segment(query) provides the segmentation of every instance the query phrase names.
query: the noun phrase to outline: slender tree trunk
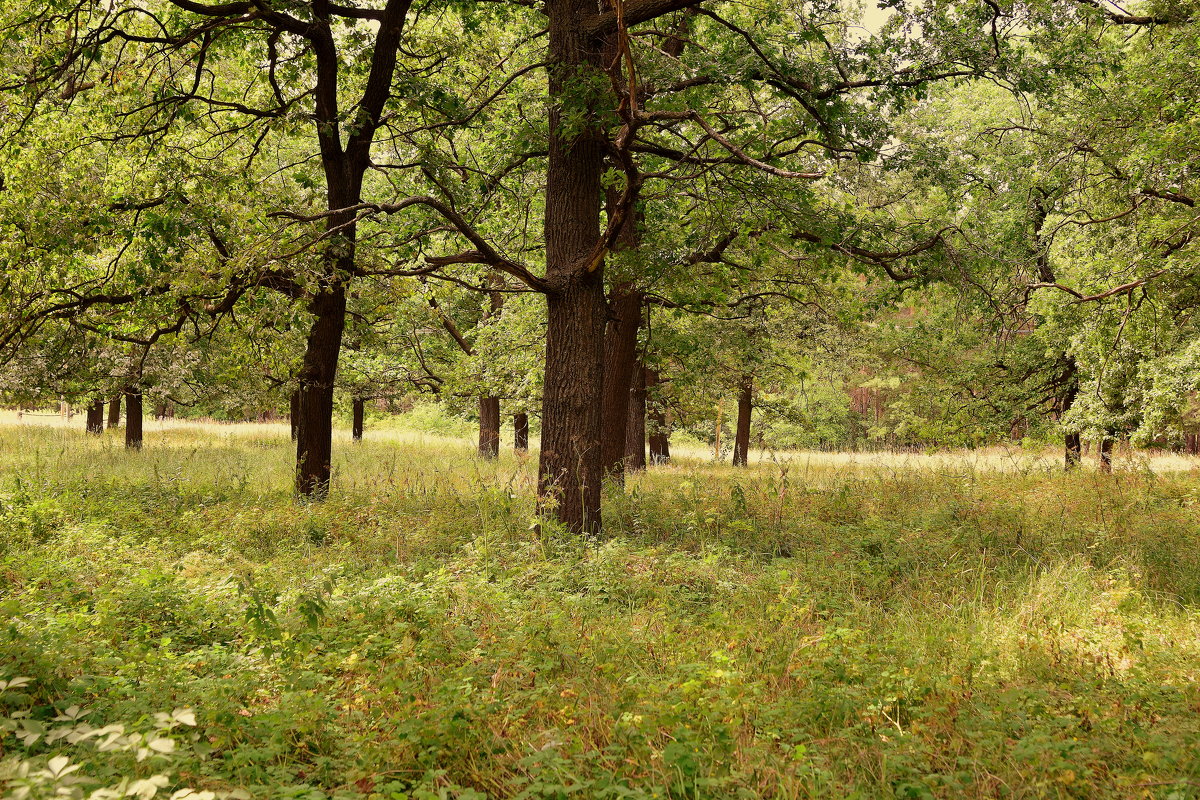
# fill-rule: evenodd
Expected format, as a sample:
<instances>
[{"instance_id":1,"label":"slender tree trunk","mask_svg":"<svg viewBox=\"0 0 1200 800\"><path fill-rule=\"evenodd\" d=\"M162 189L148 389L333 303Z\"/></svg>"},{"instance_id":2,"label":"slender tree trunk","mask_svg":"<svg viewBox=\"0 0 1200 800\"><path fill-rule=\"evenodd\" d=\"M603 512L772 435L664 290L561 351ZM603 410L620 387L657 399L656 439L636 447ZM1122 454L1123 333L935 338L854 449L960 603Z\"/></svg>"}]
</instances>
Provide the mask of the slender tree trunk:
<instances>
[{"instance_id":1,"label":"slender tree trunk","mask_svg":"<svg viewBox=\"0 0 1200 800\"><path fill-rule=\"evenodd\" d=\"M1099 447L1099 470L1104 473L1112 473L1112 453L1114 440L1110 437L1106 436L1101 439Z\"/></svg>"},{"instance_id":2,"label":"slender tree trunk","mask_svg":"<svg viewBox=\"0 0 1200 800\"><path fill-rule=\"evenodd\" d=\"M1185 435L1185 447L1187 454L1192 455L1200 454L1200 434L1193 433Z\"/></svg>"},{"instance_id":3,"label":"slender tree trunk","mask_svg":"<svg viewBox=\"0 0 1200 800\"><path fill-rule=\"evenodd\" d=\"M105 403L103 399L96 398L87 408L86 423L86 432L97 435L102 434L104 429L104 419Z\"/></svg>"},{"instance_id":4,"label":"slender tree trunk","mask_svg":"<svg viewBox=\"0 0 1200 800\"><path fill-rule=\"evenodd\" d=\"M520 412L513 415L514 431L514 450L519 453L524 453L528 451L529 443L529 423L528 414L524 412Z\"/></svg>"},{"instance_id":5,"label":"slender tree trunk","mask_svg":"<svg viewBox=\"0 0 1200 800\"><path fill-rule=\"evenodd\" d=\"M546 196L544 220L547 292L547 333L538 491L544 508L552 507L556 519L572 532L599 531L601 524L601 413L605 322L604 271L599 228L606 139L595 118L599 92L608 90L600 46L585 33L585 24L596 12L595 0L547 0L544 8L549 24L549 94L550 104Z\"/></svg>"},{"instance_id":6,"label":"slender tree trunk","mask_svg":"<svg viewBox=\"0 0 1200 800\"><path fill-rule=\"evenodd\" d=\"M659 383L658 371L647 368L645 372L648 411L647 416L649 428L648 440L650 465L668 463L670 459L669 442L669 424L667 416L660 399L653 396L653 390Z\"/></svg>"},{"instance_id":7,"label":"slender tree trunk","mask_svg":"<svg viewBox=\"0 0 1200 800\"><path fill-rule=\"evenodd\" d=\"M499 451L501 418L500 399L496 397L480 397L479 402L479 415L480 419L479 428L478 451L480 456L486 459L494 459L498 457Z\"/></svg>"},{"instance_id":8,"label":"slender tree trunk","mask_svg":"<svg viewBox=\"0 0 1200 800\"><path fill-rule=\"evenodd\" d=\"M646 382L645 369L640 362L635 365L632 384L629 395L629 404L625 446L625 467L627 471L640 471L646 468Z\"/></svg>"},{"instance_id":9,"label":"slender tree trunk","mask_svg":"<svg viewBox=\"0 0 1200 800\"><path fill-rule=\"evenodd\" d=\"M141 386L134 384L127 388L125 392L126 417L125 432L125 448L140 450L143 442L143 396Z\"/></svg>"},{"instance_id":10,"label":"slender tree trunk","mask_svg":"<svg viewBox=\"0 0 1200 800\"><path fill-rule=\"evenodd\" d=\"M753 400L753 377L746 374L739 385L738 414L733 454L733 466L746 466L748 462L748 456Z\"/></svg>"},{"instance_id":11,"label":"slender tree trunk","mask_svg":"<svg viewBox=\"0 0 1200 800\"><path fill-rule=\"evenodd\" d=\"M1078 466L1081 462L1082 456L1082 450L1081 435L1077 432L1069 432L1064 435L1065 445L1065 470L1071 470Z\"/></svg>"},{"instance_id":12,"label":"slender tree trunk","mask_svg":"<svg viewBox=\"0 0 1200 800\"><path fill-rule=\"evenodd\" d=\"M365 416L365 399L356 397L352 402L352 439L355 441L361 441L363 437Z\"/></svg>"},{"instance_id":13,"label":"slender tree trunk","mask_svg":"<svg viewBox=\"0 0 1200 800\"><path fill-rule=\"evenodd\" d=\"M324 499L328 494L331 476L332 434L335 381L345 321L346 299L344 286L340 284L313 298L308 309L316 316L309 333L300 375L300 410L297 440L296 490L298 494L316 499Z\"/></svg>"},{"instance_id":14,"label":"slender tree trunk","mask_svg":"<svg viewBox=\"0 0 1200 800\"><path fill-rule=\"evenodd\" d=\"M291 392L289 400L289 415L290 433L292 441L296 441L298 437L298 429L300 421L300 393L298 389Z\"/></svg>"},{"instance_id":15,"label":"slender tree trunk","mask_svg":"<svg viewBox=\"0 0 1200 800\"><path fill-rule=\"evenodd\" d=\"M609 305L609 318L605 334L605 360L602 417L602 452L603 466L607 474L618 483L623 483L630 403L630 394L634 372L637 366L637 341L641 320L643 296L627 283L614 289Z\"/></svg>"},{"instance_id":16,"label":"slender tree trunk","mask_svg":"<svg viewBox=\"0 0 1200 800\"><path fill-rule=\"evenodd\" d=\"M121 419L121 395L117 395L108 402L107 427L109 428L118 427Z\"/></svg>"}]
</instances>

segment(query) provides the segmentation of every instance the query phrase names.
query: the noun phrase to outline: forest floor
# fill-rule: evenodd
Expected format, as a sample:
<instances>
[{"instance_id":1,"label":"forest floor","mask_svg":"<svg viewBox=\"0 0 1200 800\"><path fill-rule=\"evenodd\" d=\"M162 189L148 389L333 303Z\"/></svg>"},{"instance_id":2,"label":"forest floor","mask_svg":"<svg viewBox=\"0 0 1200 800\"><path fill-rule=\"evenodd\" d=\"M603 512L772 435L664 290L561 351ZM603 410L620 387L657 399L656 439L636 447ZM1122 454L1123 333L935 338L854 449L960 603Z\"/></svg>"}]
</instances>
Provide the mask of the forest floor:
<instances>
[{"instance_id":1,"label":"forest floor","mask_svg":"<svg viewBox=\"0 0 1200 800\"><path fill-rule=\"evenodd\" d=\"M246 798L614 798L973 797L1184 798L1200 796L1200 475L1189 458L1134 457L1110 477L1088 468L1064 475L1054 461L1012 453L836 457L814 454L737 470L691 457L631 479L625 493L608 493L605 537L592 543L534 526L534 462L507 454L486 464L462 440L391 431L335 442L337 485L325 504L297 504L290 495L291 448L285 426L148 425L144 452L125 453L117 430L99 437L10 415L0 424L0 797L37 783L33 798L84 775L110 787L124 777L169 776L165 785L127 783L122 791L167 797L183 786ZM102 735L86 726L118 725Z\"/></svg>"}]
</instances>

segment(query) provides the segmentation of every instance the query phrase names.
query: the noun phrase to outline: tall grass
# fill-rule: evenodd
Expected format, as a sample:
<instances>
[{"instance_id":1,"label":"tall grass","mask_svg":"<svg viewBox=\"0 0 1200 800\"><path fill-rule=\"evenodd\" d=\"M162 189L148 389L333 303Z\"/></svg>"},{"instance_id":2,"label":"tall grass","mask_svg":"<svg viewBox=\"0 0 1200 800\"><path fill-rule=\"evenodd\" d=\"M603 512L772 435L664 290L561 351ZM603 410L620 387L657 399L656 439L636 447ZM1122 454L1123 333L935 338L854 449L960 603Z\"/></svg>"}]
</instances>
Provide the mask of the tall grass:
<instances>
[{"instance_id":1,"label":"tall grass","mask_svg":"<svg viewBox=\"0 0 1200 800\"><path fill-rule=\"evenodd\" d=\"M535 462L510 455L482 463L466 441L395 430L336 441L336 489L325 504L295 503L290 494L291 449L284 426L154 424L141 453L125 453L117 435L13 422L0 430L5 469L0 481L0 677L30 676L32 689L0 695L0 704L45 718L70 705L86 706L97 720L127 722L185 705L196 710L198 736L176 755L174 781L217 791L241 789L254 798L553 797L1194 797L1200 780L1200 564L1195 505L1200 484L1184 459L1127 460L1116 475L1059 472L1048 456L1001 452L928 456L792 454L736 471L695 456L632 478L624 492L608 488L605 537L587 542L534 524ZM99 753L85 767L98 774L111 767ZM34 743L35 759L55 751Z\"/></svg>"}]
</instances>

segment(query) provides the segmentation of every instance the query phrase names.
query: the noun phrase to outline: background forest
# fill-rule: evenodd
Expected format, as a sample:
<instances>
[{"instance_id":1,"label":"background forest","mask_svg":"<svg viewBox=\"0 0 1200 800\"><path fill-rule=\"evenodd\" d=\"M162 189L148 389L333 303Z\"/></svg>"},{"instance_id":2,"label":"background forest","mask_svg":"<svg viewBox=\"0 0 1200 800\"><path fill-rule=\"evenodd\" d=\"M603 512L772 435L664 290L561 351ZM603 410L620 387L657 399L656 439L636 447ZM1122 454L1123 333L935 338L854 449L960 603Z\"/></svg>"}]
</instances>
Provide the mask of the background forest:
<instances>
[{"instance_id":1,"label":"background forest","mask_svg":"<svg viewBox=\"0 0 1200 800\"><path fill-rule=\"evenodd\" d=\"M14 410L0 424L0 791L11 797L1195 797L1200 783L1193 459L1200 450L1200 210L1200 5L1193 0L889 0L879 3L698 0L0 0L0 400Z\"/></svg>"}]
</instances>

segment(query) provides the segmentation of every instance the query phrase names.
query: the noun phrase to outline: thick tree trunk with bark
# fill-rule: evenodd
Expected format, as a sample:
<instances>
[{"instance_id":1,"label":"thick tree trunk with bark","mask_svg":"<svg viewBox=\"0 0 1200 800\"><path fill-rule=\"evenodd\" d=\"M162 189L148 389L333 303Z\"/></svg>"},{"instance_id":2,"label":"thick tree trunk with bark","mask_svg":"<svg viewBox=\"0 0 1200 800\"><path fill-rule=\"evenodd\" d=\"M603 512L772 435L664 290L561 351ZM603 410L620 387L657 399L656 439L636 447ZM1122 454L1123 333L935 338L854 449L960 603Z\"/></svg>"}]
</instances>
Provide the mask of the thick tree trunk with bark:
<instances>
[{"instance_id":1,"label":"thick tree trunk with bark","mask_svg":"<svg viewBox=\"0 0 1200 800\"><path fill-rule=\"evenodd\" d=\"M130 449L140 450L143 442L143 396L141 386L134 385L127 388L125 392L126 417L125 432L125 448Z\"/></svg>"},{"instance_id":2,"label":"thick tree trunk with bark","mask_svg":"<svg viewBox=\"0 0 1200 800\"><path fill-rule=\"evenodd\" d=\"M105 401L102 399L94 399L87 409L86 422L86 432L97 435L102 434L104 429L104 423Z\"/></svg>"},{"instance_id":3,"label":"thick tree trunk with bark","mask_svg":"<svg viewBox=\"0 0 1200 800\"><path fill-rule=\"evenodd\" d=\"M315 317L310 331L299 377L300 386L299 421L297 431L297 457L295 486L298 494L316 499L323 499L328 493L331 475L332 431L335 381L345 321L346 299L344 287L340 284L313 298L308 309Z\"/></svg>"},{"instance_id":4,"label":"thick tree trunk with bark","mask_svg":"<svg viewBox=\"0 0 1200 800\"><path fill-rule=\"evenodd\" d=\"M498 457L499 453L501 418L500 399L496 397L480 397L479 402L479 427L478 454L485 459L494 459Z\"/></svg>"},{"instance_id":5,"label":"thick tree trunk with bark","mask_svg":"<svg viewBox=\"0 0 1200 800\"><path fill-rule=\"evenodd\" d=\"M609 316L604 339L605 358L602 414L602 457L604 470L616 482L623 483L628 422L630 407L630 393L634 371L637 365L637 339L641 321L643 295L627 283L614 288L608 307Z\"/></svg>"},{"instance_id":6,"label":"thick tree trunk with bark","mask_svg":"<svg viewBox=\"0 0 1200 800\"><path fill-rule=\"evenodd\" d=\"M657 370L646 368L645 373L647 396L647 419L650 430L648 435L649 461L651 465L667 463L670 459L669 442L669 425L666 413L659 398L653 397L653 389L659 384L659 376Z\"/></svg>"},{"instance_id":7,"label":"thick tree trunk with bark","mask_svg":"<svg viewBox=\"0 0 1200 800\"><path fill-rule=\"evenodd\" d=\"M356 397L352 401L352 439L355 441L361 441L363 437L365 417L365 399Z\"/></svg>"},{"instance_id":8,"label":"thick tree trunk with bark","mask_svg":"<svg viewBox=\"0 0 1200 800\"><path fill-rule=\"evenodd\" d=\"M732 462L734 466L746 466L748 462L748 454L753 403L753 376L745 375L739 385L738 414Z\"/></svg>"},{"instance_id":9,"label":"thick tree trunk with bark","mask_svg":"<svg viewBox=\"0 0 1200 800\"><path fill-rule=\"evenodd\" d=\"M1112 473L1112 455L1114 440L1113 438L1106 436L1100 440L1099 451L1099 470L1103 473Z\"/></svg>"},{"instance_id":10,"label":"thick tree trunk with bark","mask_svg":"<svg viewBox=\"0 0 1200 800\"><path fill-rule=\"evenodd\" d=\"M604 312L602 277L598 270L573 280L565 288L548 297L548 323L539 474L539 494L553 505L556 518L568 529L577 532L599 530L601 523L601 495L602 469L600 439Z\"/></svg>"},{"instance_id":11,"label":"thick tree trunk with bark","mask_svg":"<svg viewBox=\"0 0 1200 800\"><path fill-rule=\"evenodd\" d=\"M1065 447L1065 470L1071 470L1078 466L1081 462L1082 456L1082 450L1081 435L1077 432L1069 432L1064 435Z\"/></svg>"},{"instance_id":12,"label":"thick tree trunk with bark","mask_svg":"<svg viewBox=\"0 0 1200 800\"><path fill-rule=\"evenodd\" d=\"M585 23L596 14L595 0L550 0L544 5L549 24L549 88L550 108L545 219L545 243L548 316L538 493L564 527L575 532L598 531L601 525L601 479L603 474L600 429L606 307L599 223L606 140L593 117L597 104L589 85L606 85L599 45L585 33ZM564 120L578 120L581 115L585 121L580 131L572 121L564 128Z\"/></svg>"},{"instance_id":13,"label":"thick tree trunk with bark","mask_svg":"<svg viewBox=\"0 0 1200 800\"><path fill-rule=\"evenodd\" d=\"M520 412L513 415L514 433L514 450L519 453L524 453L528 451L529 443L529 423L528 414L524 412Z\"/></svg>"},{"instance_id":14,"label":"thick tree trunk with bark","mask_svg":"<svg viewBox=\"0 0 1200 800\"><path fill-rule=\"evenodd\" d=\"M640 471L646 468L646 380L644 367L640 362L635 365L633 379L629 395L629 404L625 446L625 471Z\"/></svg>"},{"instance_id":15,"label":"thick tree trunk with bark","mask_svg":"<svg viewBox=\"0 0 1200 800\"><path fill-rule=\"evenodd\" d=\"M119 395L109 401L107 419L107 427L111 428L119 426L121 418L121 396Z\"/></svg>"}]
</instances>

